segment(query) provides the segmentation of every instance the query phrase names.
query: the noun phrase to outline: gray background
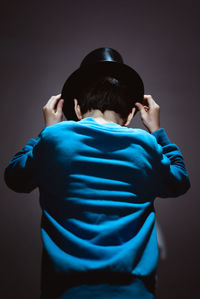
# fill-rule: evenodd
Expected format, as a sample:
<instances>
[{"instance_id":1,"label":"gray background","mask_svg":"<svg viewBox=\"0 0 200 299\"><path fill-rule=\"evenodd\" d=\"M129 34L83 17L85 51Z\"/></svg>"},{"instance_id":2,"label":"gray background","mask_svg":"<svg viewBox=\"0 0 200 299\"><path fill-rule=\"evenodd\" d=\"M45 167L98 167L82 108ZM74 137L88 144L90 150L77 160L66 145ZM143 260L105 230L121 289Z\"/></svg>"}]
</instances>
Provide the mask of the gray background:
<instances>
[{"instance_id":1,"label":"gray background","mask_svg":"<svg viewBox=\"0 0 200 299\"><path fill-rule=\"evenodd\" d=\"M38 189L29 194L20 194L8 189L3 180L3 171L15 153L22 148L30 138L35 138L44 126L42 108L50 97L59 93L67 77L78 67L86 54L98 47L111 47L121 52L125 63L135 68L142 77L145 85L145 94L151 94L161 108L161 126L164 127L171 141L177 144L182 151L191 181L192 187L185 195L171 199L156 199L157 217L165 245L164 252L159 263L159 274L157 294L159 299L180 298L198 298L199 290L199 254L200 250L199 233L200 226L199 213L200 208L198 187L199 167L199 91L199 13L197 1L74 1L1 1L0 23L1 39L1 144L0 148L1 152L1 209L0 213L1 229L0 263L1 279L0 298L38 298L39 294L41 249L40 228L40 217L41 213L38 200ZM130 126L144 128L137 114Z\"/></svg>"}]
</instances>

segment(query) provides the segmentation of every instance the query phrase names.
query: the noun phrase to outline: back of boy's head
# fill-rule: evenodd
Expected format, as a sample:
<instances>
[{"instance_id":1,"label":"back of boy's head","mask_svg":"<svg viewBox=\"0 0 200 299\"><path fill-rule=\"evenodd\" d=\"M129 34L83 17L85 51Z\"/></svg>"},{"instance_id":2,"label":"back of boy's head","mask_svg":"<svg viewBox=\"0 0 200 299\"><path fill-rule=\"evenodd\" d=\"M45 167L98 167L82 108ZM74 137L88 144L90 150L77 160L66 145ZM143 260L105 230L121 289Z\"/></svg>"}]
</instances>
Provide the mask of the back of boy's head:
<instances>
[{"instance_id":1,"label":"back of boy's head","mask_svg":"<svg viewBox=\"0 0 200 299\"><path fill-rule=\"evenodd\" d=\"M100 77L89 84L83 88L80 92L77 97L78 103L80 105L81 113L83 114L94 109L99 109L103 114L105 110L110 110L115 112L119 114L122 119L126 119L134 106L134 104L137 100L136 98L134 103L134 100L131 96L128 88L125 83L121 82L113 77L106 75Z\"/></svg>"}]
</instances>

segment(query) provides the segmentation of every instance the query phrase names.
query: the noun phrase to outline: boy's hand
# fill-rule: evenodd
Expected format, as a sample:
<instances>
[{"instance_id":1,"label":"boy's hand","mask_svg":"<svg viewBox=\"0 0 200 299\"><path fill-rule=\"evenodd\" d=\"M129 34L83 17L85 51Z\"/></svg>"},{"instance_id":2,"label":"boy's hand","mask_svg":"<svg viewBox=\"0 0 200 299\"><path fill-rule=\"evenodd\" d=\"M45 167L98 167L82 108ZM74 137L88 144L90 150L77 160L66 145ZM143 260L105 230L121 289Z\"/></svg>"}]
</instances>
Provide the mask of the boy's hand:
<instances>
[{"instance_id":1,"label":"boy's hand","mask_svg":"<svg viewBox=\"0 0 200 299\"><path fill-rule=\"evenodd\" d=\"M58 123L62 121L63 117L62 109L64 101L65 100L61 99L61 94L55 96L53 96L49 99L45 106L42 108L44 117L45 125L46 126L50 126L54 124Z\"/></svg>"},{"instance_id":2,"label":"boy's hand","mask_svg":"<svg viewBox=\"0 0 200 299\"><path fill-rule=\"evenodd\" d=\"M140 103L137 102L135 105L138 109L139 110L141 119L144 125L148 130L151 133L159 129L160 129L160 107L153 99L151 95L144 95L144 105Z\"/></svg>"}]
</instances>

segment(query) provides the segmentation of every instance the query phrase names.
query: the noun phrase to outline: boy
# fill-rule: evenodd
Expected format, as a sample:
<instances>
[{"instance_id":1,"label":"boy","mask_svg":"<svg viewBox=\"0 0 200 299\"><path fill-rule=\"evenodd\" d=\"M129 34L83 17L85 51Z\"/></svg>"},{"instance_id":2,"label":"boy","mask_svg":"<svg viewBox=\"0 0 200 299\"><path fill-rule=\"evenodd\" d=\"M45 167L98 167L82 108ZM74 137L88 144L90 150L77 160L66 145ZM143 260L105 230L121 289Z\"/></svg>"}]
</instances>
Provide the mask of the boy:
<instances>
[{"instance_id":1,"label":"boy","mask_svg":"<svg viewBox=\"0 0 200 299\"><path fill-rule=\"evenodd\" d=\"M154 298L155 290L155 278L158 259L154 203L155 197L176 197L185 193L190 188L190 183L181 152L175 144L171 144L164 129L160 127L160 108L150 95L144 95L144 101L126 105L126 93L120 81L111 76L105 76L92 84L80 93L78 98L74 98L74 111L78 120L62 121L62 112L65 99L61 99L61 94L51 97L43 108L45 127L36 139L30 139L23 149L15 155L5 170L5 181L10 188L17 192L31 192L34 188L39 187L42 213L41 230L43 248L41 298ZM139 110L141 118L148 131L127 127L135 114Z\"/></svg>"}]
</instances>

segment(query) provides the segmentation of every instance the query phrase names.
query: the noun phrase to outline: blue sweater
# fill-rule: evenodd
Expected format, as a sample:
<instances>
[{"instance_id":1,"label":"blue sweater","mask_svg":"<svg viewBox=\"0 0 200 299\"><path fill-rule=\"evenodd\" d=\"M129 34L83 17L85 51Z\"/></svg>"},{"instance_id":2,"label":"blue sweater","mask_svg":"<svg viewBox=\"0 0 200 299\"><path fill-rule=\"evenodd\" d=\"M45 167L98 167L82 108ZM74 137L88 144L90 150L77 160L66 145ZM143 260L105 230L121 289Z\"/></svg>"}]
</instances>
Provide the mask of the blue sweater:
<instances>
[{"instance_id":1,"label":"blue sweater","mask_svg":"<svg viewBox=\"0 0 200 299\"><path fill-rule=\"evenodd\" d=\"M163 127L151 134L144 130L123 127L115 123L98 124L91 116L78 122L72 121L64 121L43 129L36 139L30 139L21 151L16 154L5 169L5 181L9 188L17 192L30 193L34 188L39 187L42 212L41 233L44 251L43 260L43 286L44 294L57 279L61 280L65 277L69 277L83 274L98 273L123 274L141 278L154 276L158 261L158 250L156 232L154 203L155 197L176 197L185 193L190 188L190 183L181 152L176 144L171 144ZM65 298L76 298L74 294ZM113 296L111 291L109 297ZM90 298L88 294L84 296ZM54 298L62 298L58 296Z\"/></svg>"}]
</instances>

